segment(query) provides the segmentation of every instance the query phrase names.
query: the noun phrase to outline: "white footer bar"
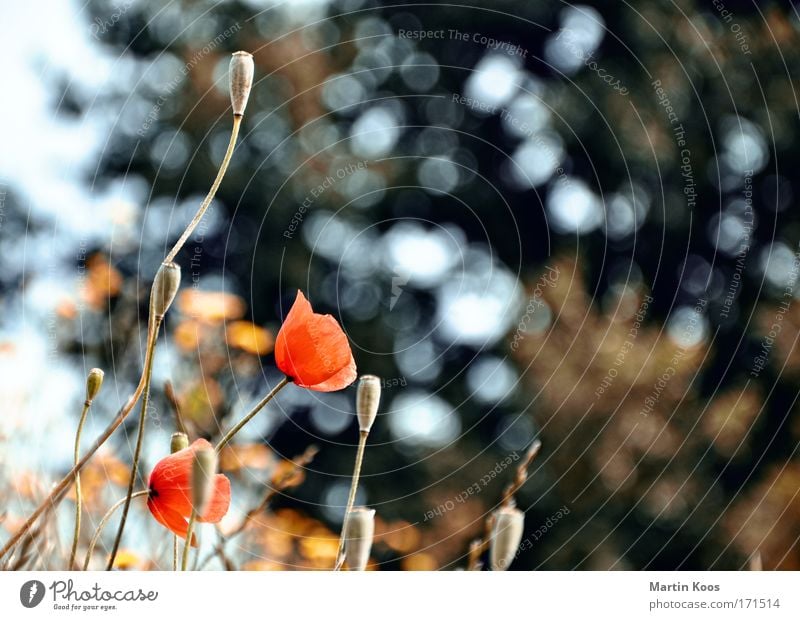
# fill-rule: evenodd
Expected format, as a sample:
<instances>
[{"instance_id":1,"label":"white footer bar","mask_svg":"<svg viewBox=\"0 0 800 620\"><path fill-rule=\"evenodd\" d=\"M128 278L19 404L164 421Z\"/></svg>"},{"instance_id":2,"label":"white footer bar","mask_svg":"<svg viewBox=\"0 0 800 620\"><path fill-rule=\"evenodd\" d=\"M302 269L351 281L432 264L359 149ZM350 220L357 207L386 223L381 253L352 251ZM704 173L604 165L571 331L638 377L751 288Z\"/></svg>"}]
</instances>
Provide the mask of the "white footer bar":
<instances>
[{"instance_id":1,"label":"white footer bar","mask_svg":"<svg viewBox=\"0 0 800 620\"><path fill-rule=\"evenodd\" d=\"M511 572L503 573L435 572L431 573L219 572L185 573L154 572L140 573L0 572L0 618L16 619L96 617L143 620L163 617L233 620L237 618L292 618L336 620L363 617L396 619L424 613L425 617L488 618L504 614L516 618L562 617L554 614L585 614L590 618L636 619L651 618L800 619L800 581L796 572Z\"/></svg>"}]
</instances>

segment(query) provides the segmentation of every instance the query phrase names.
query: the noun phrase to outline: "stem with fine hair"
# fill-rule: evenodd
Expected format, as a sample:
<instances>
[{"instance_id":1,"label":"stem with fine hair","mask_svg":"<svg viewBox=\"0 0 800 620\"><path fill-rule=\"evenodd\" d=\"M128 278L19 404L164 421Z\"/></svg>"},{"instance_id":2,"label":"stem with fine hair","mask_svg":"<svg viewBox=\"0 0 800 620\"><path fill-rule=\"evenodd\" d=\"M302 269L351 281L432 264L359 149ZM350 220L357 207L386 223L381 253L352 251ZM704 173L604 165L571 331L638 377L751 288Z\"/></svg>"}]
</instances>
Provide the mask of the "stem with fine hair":
<instances>
[{"instance_id":1,"label":"stem with fine hair","mask_svg":"<svg viewBox=\"0 0 800 620\"><path fill-rule=\"evenodd\" d=\"M4 557L23 537L31 528L41 515L50 510L54 509L63 498L75 476L124 421L133 409L140 397L144 388L144 374L133 394L117 413L113 420L99 436L80 460L52 489L49 494L11 538L6 542L0 551L0 558ZM152 350L148 345L145 355L145 366L149 363L147 358L152 356ZM148 329L148 339L152 338L152 330Z\"/></svg>"},{"instance_id":2,"label":"stem with fine hair","mask_svg":"<svg viewBox=\"0 0 800 620\"><path fill-rule=\"evenodd\" d=\"M77 470L74 477L76 498L75 503L75 521L72 545L70 555L68 567L72 571L75 561L81 528L82 506L82 492L81 485L80 474ZM91 400L87 399L84 403L76 434L74 446L74 455L73 466L76 466L79 460L80 450L80 441L83 428L89 409L91 405Z\"/></svg>"},{"instance_id":3,"label":"stem with fine hair","mask_svg":"<svg viewBox=\"0 0 800 620\"><path fill-rule=\"evenodd\" d=\"M181 568L182 572L187 570L189 553L191 546L191 541L193 534L194 527L197 517L197 512L193 507L188 524L187 534L183 550Z\"/></svg>"},{"instance_id":4,"label":"stem with fine hair","mask_svg":"<svg viewBox=\"0 0 800 620\"><path fill-rule=\"evenodd\" d=\"M29 531L43 513L55 508L63 498L68 488L82 468L125 420L137 403L145 388L145 373L143 373L134 392L109 425L100 435L82 458L53 488L49 494L17 531L0 549L0 559L6 556ZM242 116L235 114L229 144L212 186L192 220L173 247L163 262L171 263L201 220L211 203L228 168L239 133ZM155 340L153 326L148 323L148 344L145 360L145 368L152 357ZM149 345L152 338L153 348Z\"/></svg>"},{"instance_id":5,"label":"stem with fine hair","mask_svg":"<svg viewBox=\"0 0 800 620\"><path fill-rule=\"evenodd\" d=\"M153 350L147 358L147 363L144 370L144 387L138 424L137 437L133 458L129 482L119 526L107 565L106 570L112 570L126 523L138 471L138 466L142 449L149 397L155 346L160 326L164 316L158 316L151 313L153 337L148 344Z\"/></svg>"},{"instance_id":6,"label":"stem with fine hair","mask_svg":"<svg viewBox=\"0 0 800 620\"><path fill-rule=\"evenodd\" d=\"M102 518L90 542L84 562L83 567L83 571L87 570L97 542L103 530L115 511L125 502L127 498L122 498L113 505L111 507ZM142 490L134 493L131 497L136 498L141 496L145 496L149 494L149 490Z\"/></svg>"},{"instance_id":7,"label":"stem with fine hair","mask_svg":"<svg viewBox=\"0 0 800 620\"><path fill-rule=\"evenodd\" d=\"M284 377L274 388L245 415L237 424L233 426L217 444L215 449L218 454L244 426L265 406L270 402L281 389L289 383L288 377ZM188 560L192 536L197 516L196 510L193 507L188 524L186 539L183 549L181 565L181 570L186 572L188 565Z\"/></svg>"},{"instance_id":8,"label":"stem with fine hair","mask_svg":"<svg viewBox=\"0 0 800 620\"><path fill-rule=\"evenodd\" d=\"M344 562L344 545L349 517L349 515L354 505L362 466L366 443L368 435L368 431L360 431L359 440L351 485L341 531L336 557L334 569L336 571L340 570Z\"/></svg>"},{"instance_id":9,"label":"stem with fine hair","mask_svg":"<svg viewBox=\"0 0 800 620\"><path fill-rule=\"evenodd\" d=\"M173 571L177 571L178 565L178 539L175 534L173 537Z\"/></svg>"},{"instance_id":10,"label":"stem with fine hair","mask_svg":"<svg viewBox=\"0 0 800 620\"><path fill-rule=\"evenodd\" d=\"M289 383L288 377L284 377L264 398L233 427L227 433L217 444L215 449L218 454L224 446L267 404L271 401L278 392Z\"/></svg>"},{"instance_id":11,"label":"stem with fine hair","mask_svg":"<svg viewBox=\"0 0 800 620\"><path fill-rule=\"evenodd\" d=\"M539 439L533 441L526 453L524 460L517 466L515 476L505 489L498 507L513 507L515 502L514 495L520 490L527 480L529 475L528 469L540 452L542 445ZM480 570L482 566L480 559L485 552L489 549L491 541L491 535L494 524L494 512L490 512L484 523L484 533L482 537L474 540L469 545L467 571L473 571Z\"/></svg>"},{"instance_id":12,"label":"stem with fine hair","mask_svg":"<svg viewBox=\"0 0 800 620\"><path fill-rule=\"evenodd\" d=\"M211 203L222 181L231 160L242 120L242 116L234 115L232 130L228 146L225 154L221 163L216 177L208 193L198 209L195 215L178 240L163 261L168 263L174 261L175 257L188 239L201 220Z\"/></svg>"}]
</instances>

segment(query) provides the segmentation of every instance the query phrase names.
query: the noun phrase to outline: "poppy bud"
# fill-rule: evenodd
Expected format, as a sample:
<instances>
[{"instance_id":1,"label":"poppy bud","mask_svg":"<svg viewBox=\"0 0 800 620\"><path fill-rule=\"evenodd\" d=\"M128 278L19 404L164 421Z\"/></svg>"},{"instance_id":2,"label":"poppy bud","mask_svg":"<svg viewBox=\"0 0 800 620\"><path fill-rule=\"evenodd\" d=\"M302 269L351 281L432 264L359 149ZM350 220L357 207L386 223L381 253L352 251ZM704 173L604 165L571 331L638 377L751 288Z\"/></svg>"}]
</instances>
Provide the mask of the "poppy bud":
<instances>
[{"instance_id":1,"label":"poppy bud","mask_svg":"<svg viewBox=\"0 0 800 620\"><path fill-rule=\"evenodd\" d=\"M88 374L86 384L86 401L91 402L96 396L101 388L104 377L104 372L98 368L92 368Z\"/></svg>"},{"instance_id":2,"label":"poppy bud","mask_svg":"<svg viewBox=\"0 0 800 620\"><path fill-rule=\"evenodd\" d=\"M496 511L494 515L494 524L491 536L490 557L491 570L498 571L506 570L513 559L519 546L522 537L524 526L524 513L517 508L505 507Z\"/></svg>"},{"instance_id":3,"label":"poppy bud","mask_svg":"<svg viewBox=\"0 0 800 620\"><path fill-rule=\"evenodd\" d=\"M377 376L371 375L363 375L360 379L357 391L356 406L359 427L361 432L369 432L377 415L381 393L381 381Z\"/></svg>"},{"instance_id":4,"label":"poppy bud","mask_svg":"<svg viewBox=\"0 0 800 620\"><path fill-rule=\"evenodd\" d=\"M153 285L151 295L151 307L156 317L163 318L174 299L180 286L181 276L181 269L175 262L163 263L157 273Z\"/></svg>"},{"instance_id":5,"label":"poppy bud","mask_svg":"<svg viewBox=\"0 0 800 620\"><path fill-rule=\"evenodd\" d=\"M173 454L188 447L189 445L188 434L181 432L174 432L171 437L170 450Z\"/></svg>"},{"instance_id":6,"label":"poppy bud","mask_svg":"<svg viewBox=\"0 0 800 620\"><path fill-rule=\"evenodd\" d=\"M252 86L254 73L254 62L251 54L243 51L237 51L232 56L229 69L229 85L233 112L234 116L242 116L246 107Z\"/></svg>"},{"instance_id":7,"label":"poppy bud","mask_svg":"<svg viewBox=\"0 0 800 620\"><path fill-rule=\"evenodd\" d=\"M192 487L192 506L198 515L203 515L211 498L213 492L217 465L216 452L211 448L202 448L195 451L192 466L191 489Z\"/></svg>"},{"instance_id":8,"label":"poppy bud","mask_svg":"<svg viewBox=\"0 0 800 620\"><path fill-rule=\"evenodd\" d=\"M361 571L365 570L369 558L374 535L374 524L375 510L362 507L356 507L350 511L347 517L344 552L348 567L352 570Z\"/></svg>"}]
</instances>

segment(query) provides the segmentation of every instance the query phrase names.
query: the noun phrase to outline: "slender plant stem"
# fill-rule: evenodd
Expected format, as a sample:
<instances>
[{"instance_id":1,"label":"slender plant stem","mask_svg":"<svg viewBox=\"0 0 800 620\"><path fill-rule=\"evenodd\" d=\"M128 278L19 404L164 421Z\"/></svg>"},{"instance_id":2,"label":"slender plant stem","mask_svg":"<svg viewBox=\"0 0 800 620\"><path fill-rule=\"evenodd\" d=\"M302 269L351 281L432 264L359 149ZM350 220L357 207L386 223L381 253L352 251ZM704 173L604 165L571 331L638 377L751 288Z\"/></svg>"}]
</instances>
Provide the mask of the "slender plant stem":
<instances>
[{"instance_id":1,"label":"slender plant stem","mask_svg":"<svg viewBox=\"0 0 800 620\"><path fill-rule=\"evenodd\" d=\"M195 523L197 518L197 514L194 508L193 509L188 524L186 539L183 549L181 568L182 572L187 570L189 553L191 546L191 541Z\"/></svg>"},{"instance_id":2,"label":"slender plant stem","mask_svg":"<svg viewBox=\"0 0 800 620\"><path fill-rule=\"evenodd\" d=\"M498 507L512 507L515 501L514 496L520 490L527 480L529 475L528 469L539 453L542 446L541 442L537 438L527 450L525 458L517 467L515 476L505 489ZM467 571L477 571L483 567L480 559L490 546L491 540L491 535L494 525L494 511L485 519L483 537L472 541L469 549Z\"/></svg>"},{"instance_id":3,"label":"slender plant stem","mask_svg":"<svg viewBox=\"0 0 800 620\"><path fill-rule=\"evenodd\" d=\"M116 510L125 503L127 497L119 500L108 510L101 520L90 542L83 566L84 571L88 570L88 567L96 545L99 538L107 523L113 515ZM142 490L134 493L131 497L135 498L148 495L150 490Z\"/></svg>"},{"instance_id":4,"label":"slender plant stem","mask_svg":"<svg viewBox=\"0 0 800 620\"><path fill-rule=\"evenodd\" d=\"M319 450L317 446L311 445L300 455L291 460L291 469L280 476L277 480L273 480L261 501L247 512L236 528L224 536L217 525L217 532L219 536L219 540L214 550L209 553L199 564L201 569L205 567L211 559L218 555L222 557L225 551L225 545L233 538L241 534L257 515L264 511L277 493L289 488L288 483L297 472L311 463Z\"/></svg>"},{"instance_id":5,"label":"slender plant stem","mask_svg":"<svg viewBox=\"0 0 800 620\"><path fill-rule=\"evenodd\" d=\"M234 116L231 134L228 146L222 162L221 163L216 177L209 191L192 220L166 257L164 262L172 262L177 254L183 246L199 223L212 201L222 181L231 160L235 145L237 140L242 118L241 116Z\"/></svg>"},{"instance_id":6,"label":"slender plant stem","mask_svg":"<svg viewBox=\"0 0 800 620\"><path fill-rule=\"evenodd\" d=\"M227 433L217 444L215 449L218 454L226 444L260 411L264 406L270 402L279 391L289 383L289 379L285 376L262 400L233 427Z\"/></svg>"},{"instance_id":7,"label":"slender plant stem","mask_svg":"<svg viewBox=\"0 0 800 620\"><path fill-rule=\"evenodd\" d=\"M114 419L92 445L81 460L55 485L49 494L11 538L0 548L0 560L7 555L28 532L45 511L54 509L63 498L69 486L74 480L76 475L125 420L137 403L145 388L145 373L143 373L136 389L129 399L118 412ZM212 186L192 220L173 247L163 262L172 262L199 223L212 201L221 183L230 162L238 136L242 117L235 114L229 144ZM155 331L152 325L148 322L148 344L145 360L145 368L152 358L155 341Z\"/></svg>"},{"instance_id":8,"label":"slender plant stem","mask_svg":"<svg viewBox=\"0 0 800 620\"><path fill-rule=\"evenodd\" d=\"M173 571L177 571L178 565L178 540L177 536L173 536Z\"/></svg>"},{"instance_id":9,"label":"slender plant stem","mask_svg":"<svg viewBox=\"0 0 800 620\"><path fill-rule=\"evenodd\" d=\"M360 431L359 440L351 485L338 546L334 571L340 570L344 562L344 545L349 517L355 501L360 474L362 466L366 443L368 435L368 431Z\"/></svg>"},{"instance_id":10,"label":"slender plant stem","mask_svg":"<svg viewBox=\"0 0 800 620\"><path fill-rule=\"evenodd\" d=\"M289 379L285 376L262 400L235 425L228 431L215 447L215 450L218 454L242 428L285 386L289 383ZM181 571L187 571L189 553L191 545L191 540L195 523L197 519L197 514L193 507L188 524L187 534L182 556Z\"/></svg>"},{"instance_id":11,"label":"slender plant stem","mask_svg":"<svg viewBox=\"0 0 800 620\"><path fill-rule=\"evenodd\" d=\"M216 194L230 163L237 140L242 118L241 116L234 116L231 134L228 146L215 178L209 191L191 221L164 260L165 264L173 261L178 253L202 219ZM114 545L107 566L107 570L111 570L120 545L130 506L131 496L136 479L144 434L152 371L152 354L144 372L144 385L142 405L127 497L123 507L123 511ZM163 316L154 316L152 309L153 298L151 293L151 316L153 323L153 330L156 336ZM154 348L156 338L152 338Z\"/></svg>"},{"instance_id":12,"label":"slender plant stem","mask_svg":"<svg viewBox=\"0 0 800 620\"><path fill-rule=\"evenodd\" d=\"M49 494L25 522L0 550L0 558L4 557L20 540L31 528L41 515L50 510L54 509L63 498L67 490L74 480L75 474L79 472L99 449L125 420L138 401L144 388L144 375L141 376L139 384L133 394L118 412L107 428L102 432L80 460L53 488ZM148 358L152 356L152 350L148 345L145 356L145 365L149 363ZM152 330L149 330L148 339L152 338Z\"/></svg>"},{"instance_id":13,"label":"slender plant stem","mask_svg":"<svg viewBox=\"0 0 800 620\"><path fill-rule=\"evenodd\" d=\"M130 507L134 487L136 483L139 462L142 448L149 400L155 345L163 316L153 316L152 325L153 337L149 344L153 350L147 358L147 363L144 369L144 387L138 425L137 435L128 487L118 530L107 565L106 570L112 570L121 541Z\"/></svg>"},{"instance_id":14,"label":"slender plant stem","mask_svg":"<svg viewBox=\"0 0 800 620\"><path fill-rule=\"evenodd\" d=\"M74 479L76 496L75 505L75 523L70 557L68 566L71 571L75 563L81 527L82 507L82 494L80 473L76 471ZM74 458L73 465L76 466L79 460L81 435L88 411L91 406L91 400L87 399L84 403L76 434L74 446Z\"/></svg>"}]
</instances>

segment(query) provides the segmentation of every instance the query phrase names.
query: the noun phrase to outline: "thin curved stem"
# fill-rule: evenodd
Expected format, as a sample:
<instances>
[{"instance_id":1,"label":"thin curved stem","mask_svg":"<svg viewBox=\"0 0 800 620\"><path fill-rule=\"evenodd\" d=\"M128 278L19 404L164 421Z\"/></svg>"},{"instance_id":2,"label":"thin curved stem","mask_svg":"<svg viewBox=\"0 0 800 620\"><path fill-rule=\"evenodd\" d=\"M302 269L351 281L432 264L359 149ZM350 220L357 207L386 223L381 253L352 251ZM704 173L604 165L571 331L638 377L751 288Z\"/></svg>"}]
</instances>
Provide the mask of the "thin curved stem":
<instances>
[{"instance_id":1,"label":"thin curved stem","mask_svg":"<svg viewBox=\"0 0 800 620\"><path fill-rule=\"evenodd\" d=\"M242 116L234 116L231 134L227 150L221 163L216 177L207 195L201 204L192 220L166 257L164 261L168 263L174 261L175 257L199 223L210 205L222 181L231 160L241 124Z\"/></svg>"},{"instance_id":2,"label":"thin curved stem","mask_svg":"<svg viewBox=\"0 0 800 620\"><path fill-rule=\"evenodd\" d=\"M217 444L215 449L218 454L224 446L266 405L270 402L279 391L289 383L288 377L284 377L261 401L232 428L227 433Z\"/></svg>"},{"instance_id":3,"label":"thin curved stem","mask_svg":"<svg viewBox=\"0 0 800 620\"><path fill-rule=\"evenodd\" d=\"M191 546L191 542L195 523L197 518L197 514L194 508L193 509L188 524L186 539L183 549L181 568L182 572L187 570L189 553Z\"/></svg>"},{"instance_id":4,"label":"thin curved stem","mask_svg":"<svg viewBox=\"0 0 800 620\"><path fill-rule=\"evenodd\" d=\"M126 501L127 497L119 500L113 505L111 507L102 518L90 542L84 562L83 567L83 571L87 570L97 542L103 530L115 511ZM134 498L148 495L150 490L142 490L134 493L131 497Z\"/></svg>"},{"instance_id":5,"label":"thin curved stem","mask_svg":"<svg viewBox=\"0 0 800 620\"><path fill-rule=\"evenodd\" d=\"M155 347L158 334L163 317L151 315L153 319L153 325L152 329L153 335L148 344L152 351L147 357L147 363L144 369L144 387L138 425L137 435L128 487L118 530L107 565L106 570L112 570L121 541L130 507L134 487L136 483L138 468L143 442L150 392L150 388Z\"/></svg>"},{"instance_id":6,"label":"thin curved stem","mask_svg":"<svg viewBox=\"0 0 800 620\"><path fill-rule=\"evenodd\" d=\"M48 495L25 522L0 550L0 558L4 557L27 533L42 514L55 508L65 495L75 476L126 419L138 401L144 388L144 374L134 392L109 425L98 437L77 464L56 484ZM148 345L145 356L145 366L149 363L148 358L152 356L152 350ZM152 329L148 329L148 338L151 338Z\"/></svg>"},{"instance_id":7,"label":"thin curved stem","mask_svg":"<svg viewBox=\"0 0 800 620\"><path fill-rule=\"evenodd\" d=\"M216 176L208 193L199 207L192 220L183 232L163 261L167 263L174 261L175 257L202 219L217 192L226 172L232 157L237 140L242 118L241 116L234 116L231 134L228 146ZM135 482L143 440L149 395L152 370L152 355L149 365L144 368L145 386L143 392L143 399L138 428L137 438L128 490L127 500L124 505L120 524L106 570L111 570L120 544L129 511L131 495ZM153 308L153 298L151 292L151 315L156 335L163 317L154 315ZM155 347L155 337L151 346Z\"/></svg>"},{"instance_id":8,"label":"thin curved stem","mask_svg":"<svg viewBox=\"0 0 800 620\"><path fill-rule=\"evenodd\" d=\"M173 571L177 571L178 565L178 540L177 536L173 536Z\"/></svg>"},{"instance_id":9,"label":"thin curved stem","mask_svg":"<svg viewBox=\"0 0 800 620\"><path fill-rule=\"evenodd\" d=\"M0 549L0 561L8 554L31 529L42 514L55 508L65 495L68 488L82 468L125 420L137 403L145 388L145 373L143 373L133 394L118 412L114 419L95 441L83 457L57 484L17 531ZM228 168L239 133L242 117L234 115L230 140L224 157L212 186L192 220L168 254L163 262L172 262L201 220L212 201ZM151 339L155 343L151 312L148 324L148 344L145 360L145 368L151 362L154 346L150 346Z\"/></svg>"},{"instance_id":10,"label":"thin curved stem","mask_svg":"<svg viewBox=\"0 0 800 620\"><path fill-rule=\"evenodd\" d=\"M82 509L82 494L80 474L77 470L74 477L76 498L75 503L75 521L72 544L69 561L69 570L73 569L75 562L81 527ZM73 466L76 466L79 460L81 435L88 411L91 406L91 400L87 399L84 403L75 437Z\"/></svg>"},{"instance_id":11,"label":"thin curved stem","mask_svg":"<svg viewBox=\"0 0 800 620\"><path fill-rule=\"evenodd\" d=\"M349 495L346 508L336 556L335 571L340 570L344 562L344 545L349 516L354 504L362 466L366 443L368 435L368 431L360 431L359 441Z\"/></svg>"}]
</instances>

